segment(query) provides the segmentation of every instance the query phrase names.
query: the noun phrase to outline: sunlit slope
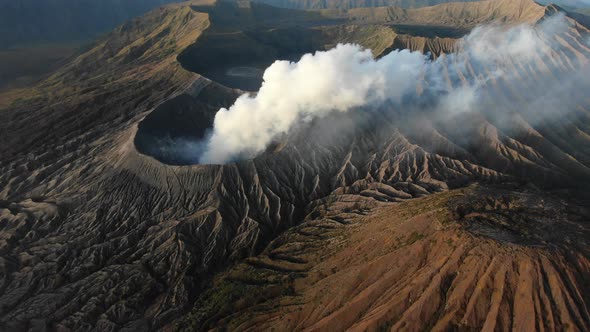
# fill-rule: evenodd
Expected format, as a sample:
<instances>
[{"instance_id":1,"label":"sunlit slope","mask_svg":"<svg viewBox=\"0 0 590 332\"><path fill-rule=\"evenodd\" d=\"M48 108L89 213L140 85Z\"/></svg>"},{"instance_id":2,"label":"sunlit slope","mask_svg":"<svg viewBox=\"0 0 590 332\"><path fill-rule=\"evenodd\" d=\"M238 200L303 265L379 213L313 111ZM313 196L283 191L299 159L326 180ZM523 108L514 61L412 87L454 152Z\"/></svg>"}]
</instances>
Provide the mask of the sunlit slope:
<instances>
[{"instance_id":1,"label":"sunlit slope","mask_svg":"<svg viewBox=\"0 0 590 332\"><path fill-rule=\"evenodd\" d=\"M40 84L24 92L14 104L0 113L0 329L27 329L34 323L49 329L90 330L175 328L174 322L188 313L207 309L200 300L215 274L251 257L247 264L273 270L275 264L260 255L283 232L313 220L342 199L352 202L348 209L335 209L321 230L346 222L349 215L378 213L368 208L405 202L478 182L487 185L515 182L571 194L587 182L590 163L590 117L587 102L557 120L539 123L522 111L526 101L508 104L537 77L574 72L589 56L582 41L588 32L577 24L560 37L561 52L534 52L539 59L525 68L518 61L505 64L521 75L523 83L490 82L491 91L504 91L506 97L495 100L507 114L505 120L474 112L441 121L427 112L411 118L400 108L384 114L365 113L355 130L338 131L345 117L329 117L277 142L256 158L223 165L169 165L137 150L137 133L146 128L171 136L177 132L205 133L219 107L229 107L241 92L212 81L198 71L203 62L250 50L272 57L284 53L283 37L300 41L297 51L328 48L339 42L356 42L371 48L378 57L400 47L441 55L457 48L458 37L478 24L499 21L511 24L538 21L556 9L526 1L452 4L412 11L389 9L353 12L296 12L248 4L230 8L213 2L171 5L123 25ZM575 319L580 329L587 327L585 284L553 271L584 271L587 261L586 243L574 240L586 227L575 220L571 242L580 244L561 252L517 247L476 237L457 228L439 234L435 219L420 216L427 210L392 218L401 223L416 216L425 229L391 229L401 246L390 261L416 254L427 267L425 271L408 260L401 270L416 276L427 270L416 285L393 273L387 283L401 285L398 289L375 287L383 297L358 297L368 311L357 322L363 327L407 321L424 312L437 324L476 326L516 303L550 318L543 326L561 327ZM339 322L349 327L356 323L339 319L361 291L349 277L342 296L321 313L314 310L315 298L303 296L302 311L308 318L280 309L308 325ZM495 295L486 293L471 300L458 295L461 288L476 284L513 285L518 271L535 285L550 283L539 295L526 290L502 292L502 300L486 302ZM436 287L454 285L448 297L420 308L426 297L420 297L433 279L434 294L442 294ZM310 235L323 246L337 238L302 230L302 236ZM323 289L311 282L295 288L299 295ZM472 273L469 285L448 276L457 271ZM365 240L375 228L360 229L351 248ZM548 293L561 302L554 307L539 309ZM482 259L461 263L455 259L468 253L481 254ZM256 326L244 316L230 320L238 327ZM351 262L352 271L369 267L362 256ZM470 78L486 72L466 69L453 75ZM370 273L361 273L358 285L371 286ZM302 260L288 258L288 268L299 271ZM284 245L295 248L305 241L287 238ZM563 239L542 238L548 245L568 243ZM237 314L244 312L247 302L235 302ZM264 326L293 327L268 319ZM491 261L497 256L514 264L507 266ZM527 227L515 230L520 237L534 231ZM444 244L448 239L461 240L461 247ZM400 293L413 301L395 302ZM512 223L502 219L493 231ZM436 309L449 305L448 317ZM367 251L368 263L379 256ZM318 302L334 298L318 294ZM482 277L489 265L491 279ZM372 306L382 303L390 312ZM278 287L272 297L285 294ZM510 322L496 322L497 326L509 326ZM241 14L239 20L225 14Z\"/></svg>"},{"instance_id":2,"label":"sunlit slope","mask_svg":"<svg viewBox=\"0 0 590 332\"><path fill-rule=\"evenodd\" d=\"M251 258L219 275L198 301L192 313L178 323L186 330L228 328L241 331L267 329L313 331L322 330L383 331L416 330L559 330L563 329L586 330L590 323L587 279L590 273L587 243L588 229L583 227L588 211L575 205L566 205L554 196L544 194L532 188L491 188L475 187L441 193L394 205L379 205L370 200L344 196L317 206L302 224L282 234L259 255Z\"/></svg>"}]
</instances>

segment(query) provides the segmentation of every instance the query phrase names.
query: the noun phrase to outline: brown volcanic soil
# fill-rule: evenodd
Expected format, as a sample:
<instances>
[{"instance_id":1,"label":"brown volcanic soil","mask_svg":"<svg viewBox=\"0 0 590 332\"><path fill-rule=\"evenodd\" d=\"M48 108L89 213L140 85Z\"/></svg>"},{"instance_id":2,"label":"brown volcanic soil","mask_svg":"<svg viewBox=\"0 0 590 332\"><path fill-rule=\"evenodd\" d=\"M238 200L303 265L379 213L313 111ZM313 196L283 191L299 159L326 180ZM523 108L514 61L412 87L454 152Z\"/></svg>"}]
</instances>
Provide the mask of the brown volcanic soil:
<instances>
[{"instance_id":1,"label":"brown volcanic soil","mask_svg":"<svg viewBox=\"0 0 590 332\"><path fill-rule=\"evenodd\" d=\"M589 210L531 188L472 187L437 194L394 205L383 205L343 196L317 208L315 215L273 241L263 253L231 269L216 279L213 286L201 297L195 310L181 325L199 330L206 328L238 330L372 331L429 330L511 330L522 331L545 330L587 330L590 326L588 307L590 299L590 265L588 246L590 231L588 222Z\"/></svg>"},{"instance_id":2,"label":"brown volcanic soil","mask_svg":"<svg viewBox=\"0 0 590 332\"><path fill-rule=\"evenodd\" d=\"M175 128L158 128L157 123L186 125L182 132L202 133L220 105L227 105L240 93L187 70L182 58L193 50L214 50L203 58L213 59L232 52L222 49L201 47L205 35L214 46L227 41L221 33L225 28L241 42L264 36L254 44L253 54L261 50L282 51L273 41L285 36L296 37L321 36L321 48L342 40L374 47L375 55L382 55L396 45L443 52L456 45L449 39L407 34L401 39L394 26L418 24L456 24L470 15L477 15L464 28L499 18L513 24L547 9L529 2L517 16L498 7L499 16L485 14L480 4L463 4L447 13L439 23L432 14L422 23L386 16L381 24L351 24L313 13L305 14L242 3L228 12L227 7L211 2L193 2L165 7L122 26L40 84L21 93L20 100L0 112L0 330L155 330L175 327L171 324L193 309L215 326L226 312L207 309L230 292L255 291L237 284L207 292L212 276L268 249L269 243L291 228L299 234L285 240L286 251L306 248L305 238L312 237L311 247L341 241L338 228L350 218L369 213L366 209L422 197L477 182L490 184L515 180L571 190L588 182L590 171L590 120L588 104L550 123L538 123L506 106L509 129L485 114L470 114L445 122L428 116L405 120L400 110L356 118L357 124L346 136L339 135L352 119L331 117L314 124L254 159L226 165L169 165L143 153L138 142L143 134L167 136ZM571 223L561 222L538 235L517 221L495 214L479 218L477 210L466 210L465 220L476 220L477 227L452 228L438 234L419 210L416 214L421 228L409 229L400 245L412 239L411 252L425 259L424 267L442 263L444 254L461 256L465 249L438 247L432 253L421 235L464 240L456 248L468 248L482 240L507 259L515 245L524 253L540 251L556 266L543 280L544 292L535 296L551 299L535 312L551 312L551 323L566 324L569 317L582 317L574 326L587 327L586 302L583 283L572 279L584 275L584 259L568 257L566 249L530 249L532 244L555 243L549 235ZM568 56L587 59L590 51L578 43L588 32L577 26L562 38L567 53L555 54L551 61L540 60L525 71L531 76L575 70ZM267 297L304 291L307 284L291 283L290 275L277 277ZM318 220L322 208L333 209L342 199L351 201L349 208L335 209L334 215L312 227L306 221ZM301 260L288 258L288 273L306 273ZM294 316L312 325L329 316L310 309L310 318ZM420 274L419 264L403 255L404 271ZM262 257L248 259L248 266L273 267L275 263ZM575 237L580 247L570 257L587 256L582 238ZM428 280L423 279L409 298L415 301ZM473 234L491 235L505 242L476 239ZM516 91L520 88L494 83L498 90ZM237 31L242 26L262 32L248 35ZM301 28L283 25L295 15ZM461 269L462 264L450 262L446 270ZM452 130L454 121L462 124L462 132ZM251 302L239 301L238 312ZM376 316L395 320L395 313ZM407 310L396 304L400 318ZM370 240L364 232L351 236ZM557 241L559 248L570 248L568 243ZM204 292L211 301L198 302ZM561 275L573 266L579 271ZM511 304L513 291L504 293ZM461 75L479 75L472 70ZM457 313L450 322L460 322Z\"/></svg>"}]
</instances>

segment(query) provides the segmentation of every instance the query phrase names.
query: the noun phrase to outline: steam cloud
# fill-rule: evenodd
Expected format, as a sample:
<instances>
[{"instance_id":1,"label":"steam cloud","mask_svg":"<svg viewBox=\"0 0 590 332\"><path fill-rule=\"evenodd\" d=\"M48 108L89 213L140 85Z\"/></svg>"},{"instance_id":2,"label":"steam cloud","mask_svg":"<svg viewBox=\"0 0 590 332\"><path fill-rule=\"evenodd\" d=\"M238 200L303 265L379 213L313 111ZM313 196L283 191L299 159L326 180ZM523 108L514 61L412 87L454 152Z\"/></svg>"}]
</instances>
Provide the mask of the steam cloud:
<instances>
[{"instance_id":1,"label":"steam cloud","mask_svg":"<svg viewBox=\"0 0 590 332\"><path fill-rule=\"evenodd\" d=\"M251 157L263 151L276 138L289 132L297 123L323 117L333 112L346 112L353 109L377 106L385 102L399 103L408 98L420 98L425 95L436 96L438 109L448 112L463 112L471 110L480 102L480 92L489 80L506 79L515 73L504 69L512 62L531 63L551 54L554 43L552 36L565 31L569 24L563 15L554 15L536 26L521 25L508 28L496 25L481 26L476 28L462 40L457 52L432 61L419 52L394 51L379 59L374 59L370 51L353 44L340 44L333 49L304 55L299 62L277 61L266 70L263 77L264 81L257 95L244 94L228 109L222 108L216 115L213 129L200 159L200 163L223 163L240 158ZM487 74L468 82L458 77L448 77L448 73L465 72L466 62L484 69ZM450 90L448 80L462 82Z\"/></svg>"},{"instance_id":2,"label":"steam cloud","mask_svg":"<svg viewBox=\"0 0 590 332\"><path fill-rule=\"evenodd\" d=\"M289 130L295 122L324 116L333 111L345 112L352 108L380 102L388 98L398 98L415 88L417 80L425 61L421 54L407 51L394 51L376 62L369 50L363 50L359 45L342 44L329 51L304 55L299 62L277 61L266 70L263 77L264 81L256 96L242 95L229 109L221 109L215 117L214 130L205 153L201 161L205 163L223 163L236 156L246 154L251 155L262 151L276 136Z\"/></svg>"}]
</instances>

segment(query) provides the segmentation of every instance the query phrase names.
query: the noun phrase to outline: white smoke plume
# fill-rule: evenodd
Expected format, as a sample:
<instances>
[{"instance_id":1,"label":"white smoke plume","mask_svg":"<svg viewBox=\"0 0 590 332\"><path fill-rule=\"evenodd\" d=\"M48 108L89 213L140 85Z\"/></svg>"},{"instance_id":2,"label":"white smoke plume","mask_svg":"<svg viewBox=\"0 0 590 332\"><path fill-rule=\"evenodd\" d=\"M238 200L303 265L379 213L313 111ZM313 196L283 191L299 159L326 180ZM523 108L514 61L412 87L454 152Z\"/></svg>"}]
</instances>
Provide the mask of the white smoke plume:
<instances>
[{"instance_id":1,"label":"white smoke plume","mask_svg":"<svg viewBox=\"0 0 590 332\"><path fill-rule=\"evenodd\" d=\"M457 53L432 61L419 52L394 51L379 59L373 59L371 52L357 45L341 44L330 50L304 55L298 62L278 61L271 65L264 73L262 86L256 95L244 94L228 109L222 109L216 114L213 130L206 144L205 151L200 159L201 163L223 163L241 158L252 157L261 152L280 135L288 133L297 123L323 117L332 112L344 112L361 107L371 107L387 101L398 103L405 97L420 98L416 88L421 85L429 95L439 94L439 108L456 112L468 111L477 103L480 88L488 81L509 75L502 69L505 61L534 62L539 56L550 52L548 36L568 27L564 15L555 15L537 26L521 25L508 28L497 25L476 27L462 42ZM471 82L463 82L461 86L449 91L445 71L450 66L464 66L468 57L469 62L486 69L487 75Z\"/></svg>"},{"instance_id":2,"label":"white smoke plume","mask_svg":"<svg viewBox=\"0 0 590 332\"><path fill-rule=\"evenodd\" d=\"M424 63L423 55L405 50L392 52L378 61L374 60L370 51L361 49L358 45L345 44L328 51L304 55L299 62L277 61L266 70L263 77L264 81L257 95L244 94L228 109L221 109L215 117L213 133L208 144L207 150L201 159L202 163L222 163L242 154L252 155L262 151L277 135L288 132L295 122L323 116L333 111L345 112L352 108L381 102L387 98L398 98L416 88L418 76Z\"/></svg>"}]
</instances>

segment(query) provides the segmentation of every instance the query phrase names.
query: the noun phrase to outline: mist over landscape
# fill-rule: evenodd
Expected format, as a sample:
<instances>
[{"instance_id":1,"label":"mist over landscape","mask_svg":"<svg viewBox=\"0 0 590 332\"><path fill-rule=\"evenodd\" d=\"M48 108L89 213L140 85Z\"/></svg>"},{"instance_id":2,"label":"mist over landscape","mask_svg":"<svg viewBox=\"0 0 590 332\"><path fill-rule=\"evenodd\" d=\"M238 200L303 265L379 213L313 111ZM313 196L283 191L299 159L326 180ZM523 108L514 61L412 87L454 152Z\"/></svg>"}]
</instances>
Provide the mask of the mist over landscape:
<instances>
[{"instance_id":1,"label":"mist over landscape","mask_svg":"<svg viewBox=\"0 0 590 332\"><path fill-rule=\"evenodd\" d=\"M590 5L585 1L536 2L529 0L448 1L444 0L216 0L0 1L0 331L474 331L590 331L590 99Z\"/></svg>"},{"instance_id":2,"label":"mist over landscape","mask_svg":"<svg viewBox=\"0 0 590 332\"><path fill-rule=\"evenodd\" d=\"M514 61L520 66L529 66L535 61L550 57L550 52L562 51L556 38L567 31L570 24L561 13L545 20L537 26L523 25L508 28L497 25L478 26L462 40L456 53L430 60L429 56L417 51L395 50L375 60L370 51L354 44L339 44L334 49L304 55L298 62L278 61L271 65L264 73L262 86L256 95L244 94L228 109L223 108L216 115L211 135L200 158L200 163L222 163L240 158L252 157L265 150L274 139L289 132L296 122L309 121L324 116L333 111L345 112L362 107L370 110L388 101L392 108L401 108L410 113L416 106L406 102L402 105L403 100L412 100L414 104L420 104L420 98L435 99L432 106L439 117L443 113L455 116L458 112L477 111L491 113L500 111L491 103L486 104L491 109L481 109L486 100L503 96L490 96L493 92L485 90L490 80L517 81L521 77L508 66ZM533 82L518 82L532 87L519 93L519 98L526 99L533 105L528 106L540 117L549 117L556 112L562 116L581 103L585 97L583 93L568 93L564 90L583 89L588 86L588 68L584 62L574 64L581 68L576 74L545 73ZM469 61L476 71L486 73L469 81L460 76L467 70L464 61ZM444 77L446 69L456 75ZM444 83L445 79L451 81L450 87Z\"/></svg>"}]
</instances>

